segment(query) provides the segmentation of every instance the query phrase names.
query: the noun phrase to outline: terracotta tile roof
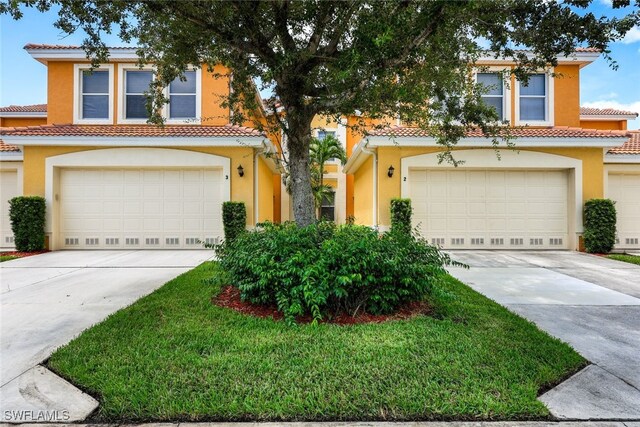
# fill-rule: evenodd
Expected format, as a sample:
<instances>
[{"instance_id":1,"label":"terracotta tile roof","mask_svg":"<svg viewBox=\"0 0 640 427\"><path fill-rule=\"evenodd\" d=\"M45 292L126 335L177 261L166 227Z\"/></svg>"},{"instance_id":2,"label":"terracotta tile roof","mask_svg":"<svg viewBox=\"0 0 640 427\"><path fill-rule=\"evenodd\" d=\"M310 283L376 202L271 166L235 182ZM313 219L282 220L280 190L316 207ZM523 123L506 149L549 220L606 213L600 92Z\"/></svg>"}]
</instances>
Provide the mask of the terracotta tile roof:
<instances>
[{"instance_id":1,"label":"terracotta tile roof","mask_svg":"<svg viewBox=\"0 0 640 427\"><path fill-rule=\"evenodd\" d=\"M61 136L74 137L176 137L258 137L264 136L257 129L233 125L215 126L185 125L168 125L164 126L148 125L77 125L65 124L63 125L49 125L22 127L4 128L0 129L0 135L43 137L57 137Z\"/></svg>"},{"instance_id":2,"label":"terracotta tile roof","mask_svg":"<svg viewBox=\"0 0 640 427\"><path fill-rule=\"evenodd\" d=\"M558 127L540 128L533 128L525 127L512 129L512 136L517 137L558 138L618 138L630 135L627 131L605 130L594 130L570 127ZM412 127L406 127L399 126L380 129L369 132L369 136L409 137L425 137L429 136L429 132L423 129ZM467 132L466 137L480 137L484 136L480 129L476 128Z\"/></svg>"},{"instance_id":3,"label":"terracotta tile roof","mask_svg":"<svg viewBox=\"0 0 640 427\"><path fill-rule=\"evenodd\" d=\"M577 52L587 52L600 53L601 51L601 50L597 48L587 47L579 47L574 50Z\"/></svg>"},{"instance_id":4,"label":"terracotta tile roof","mask_svg":"<svg viewBox=\"0 0 640 427\"><path fill-rule=\"evenodd\" d=\"M29 113L36 112L47 112L47 104L35 104L31 105L12 105L5 107L0 107L0 113L3 112Z\"/></svg>"},{"instance_id":5,"label":"terracotta tile roof","mask_svg":"<svg viewBox=\"0 0 640 427\"><path fill-rule=\"evenodd\" d=\"M27 43L23 48L27 50L57 50L61 49L78 50L84 50L84 48L80 46L74 45L61 45L45 44ZM136 47L127 47L122 46L118 47L107 47L111 50L118 49L136 49Z\"/></svg>"},{"instance_id":6,"label":"terracotta tile roof","mask_svg":"<svg viewBox=\"0 0 640 427\"><path fill-rule=\"evenodd\" d=\"M0 152L20 152L20 150L17 146L11 145L4 143L4 141L0 139Z\"/></svg>"},{"instance_id":7,"label":"terracotta tile roof","mask_svg":"<svg viewBox=\"0 0 640 427\"><path fill-rule=\"evenodd\" d=\"M618 116L622 115L626 116L630 116L632 115L638 117L638 113L636 112L606 108L605 109L588 107L580 107L580 116L591 116L589 115L597 116Z\"/></svg>"},{"instance_id":8,"label":"terracotta tile roof","mask_svg":"<svg viewBox=\"0 0 640 427\"><path fill-rule=\"evenodd\" d=\"M616 147L608 151L609 154L635 154L640 155L640 131L631 131L630 134L631 138L620 147Z\"/></svg>"}]
</instances>

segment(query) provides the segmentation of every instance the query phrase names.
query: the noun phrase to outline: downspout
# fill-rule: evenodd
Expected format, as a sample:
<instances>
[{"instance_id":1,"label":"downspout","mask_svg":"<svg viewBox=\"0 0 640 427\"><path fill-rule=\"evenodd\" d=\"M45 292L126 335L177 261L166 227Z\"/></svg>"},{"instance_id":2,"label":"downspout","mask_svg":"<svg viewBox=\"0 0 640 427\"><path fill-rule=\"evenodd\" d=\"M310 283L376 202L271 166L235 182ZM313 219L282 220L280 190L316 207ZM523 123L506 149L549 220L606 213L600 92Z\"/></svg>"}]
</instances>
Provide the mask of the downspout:
<instances>
[{"instance_id":1,"label":"downspout","mask_svg":"<svg viewBox=\"0 0 640 427\"><path fill-rule=\"evenodd\" d=\"M377 151L368 150L365 143L360 150L365 154L373 156L373 200L372 223L373 226L377 231L378 227L378 160Z\"/></svg>"}]
</instances>

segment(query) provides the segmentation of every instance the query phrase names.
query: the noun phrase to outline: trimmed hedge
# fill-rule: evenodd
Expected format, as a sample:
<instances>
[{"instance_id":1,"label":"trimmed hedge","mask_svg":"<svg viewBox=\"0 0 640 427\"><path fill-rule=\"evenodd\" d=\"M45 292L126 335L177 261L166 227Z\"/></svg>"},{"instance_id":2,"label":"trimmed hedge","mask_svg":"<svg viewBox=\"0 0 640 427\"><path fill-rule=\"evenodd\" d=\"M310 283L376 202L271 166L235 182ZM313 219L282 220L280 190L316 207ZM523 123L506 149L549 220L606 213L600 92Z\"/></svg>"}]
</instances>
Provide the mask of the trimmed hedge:
<instances>
[{"instance_id":1,"label":"trimmed hedge","mask_svg":"<svg viewBox=\"0 0 640 427\"><path fill-rule=\"evenodd\" d=\"M390 203L391 219L391 231L402 233L411 234L412 227L411 222L412 214L411 199L393 198Z\"/></svg>"},{"instance_id":2,"label":"trimmed hedge","mask_svg":"<svg viewBox=\"0 0 640 427\"><path fill-rule=\"evenodd\" d=\"M609 253L615 244L616 224L617 219L616 216L615 202L609 199L590 199L585 203L584 212L584 243L587 252L592 253Z\"/></svg>"},{"instance_id":3,"label":"trimmed hedge","mask_svg":"<svg viewBox=\"0 0 640 427\"><path fill-rule=\"evenodd\" d=\"M244 202L238 202L228 201L223 203L223 221L225 240L227 242L231 242L237 238L242 233L246 231L246 208Z\"/></svg>"},{"instance_id":4,"label":"trimmed hedge","mask_svg":"<svg viewBox=\"0 0 640 427\"><path fill-rule=\"evenodd\" d=\"M46 206L44 197L35 196L20 196L11 199L9 202L9 215L15 243L16 250L22 252L30 252L45 250L45 219Z\"/></svg>"}]
</instances>

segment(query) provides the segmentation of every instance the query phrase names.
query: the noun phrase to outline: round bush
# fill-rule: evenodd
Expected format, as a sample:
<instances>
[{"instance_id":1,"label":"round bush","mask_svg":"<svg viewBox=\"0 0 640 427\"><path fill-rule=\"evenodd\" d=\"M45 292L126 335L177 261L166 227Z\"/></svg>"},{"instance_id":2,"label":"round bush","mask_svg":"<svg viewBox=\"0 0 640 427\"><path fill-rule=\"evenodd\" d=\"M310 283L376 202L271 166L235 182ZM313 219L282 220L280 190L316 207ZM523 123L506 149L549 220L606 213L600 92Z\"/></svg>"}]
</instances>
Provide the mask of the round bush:
<instances>
[{"instance_id":1,"label":"round bush","mask_svg":"<svg viewBox=\"0 0 640 427\"><path fill-rule=\"evenodd\" d=\"M382 235L368 227L349 224L337 227L333 223L322 222L302 228L290 223L281 225L265 224L262 230L243 233L233 241L218 248L218 256L231 284L239 288L243 300L259 304L276 305L289 322L297 316L311 315L315 321L337 313L356 314L363 311L373 314L390 314L407 302L423 299L445 271L444 267L453 263L448 256L423 240L404 233L387 233Z\"/></svg>"}]
</instances>

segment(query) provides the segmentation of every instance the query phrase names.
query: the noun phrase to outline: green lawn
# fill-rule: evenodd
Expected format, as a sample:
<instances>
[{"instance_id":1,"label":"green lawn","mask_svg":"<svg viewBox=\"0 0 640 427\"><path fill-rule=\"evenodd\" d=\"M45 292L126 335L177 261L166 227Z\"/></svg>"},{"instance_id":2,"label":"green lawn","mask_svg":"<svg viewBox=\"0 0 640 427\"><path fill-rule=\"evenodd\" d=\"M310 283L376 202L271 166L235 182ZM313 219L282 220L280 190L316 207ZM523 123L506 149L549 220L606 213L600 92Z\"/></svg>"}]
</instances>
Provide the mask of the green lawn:
<instances>
[{"instance_id":1,"label":"green lawn","mask_svg":"<svg viewBox=\"0 0 640 427\"><path fill-rule=\"evenodd\" d=\"M216 274L217 263L206 263L177 278L131 306L116 313L53 354L48 367L101 399L96 421L227 420L337 420L416 419L523 419L548 417L548 411L536 398L540 390L558 382L587 363L574 350L450 277L432 301L438 311L436 317L417 317L410 320L352 326L318 325L287 326L284 322L249 317L210 304L210 299L218 290L202 280Z\"/></svg>"},{"instance_id":2,"label":"green lawn","mask_svg":"<svg viewBox=\"0 0 640 427\"><path fill-rule=\"evenodd\" d=\"M11 260L19 258L20 257L9 255L0 255L0 262L10 261Z\"/></svg>"},{"instance_id":3,"label":"green lawn","mask_svg":"<svg viewBox=\"0 0 640 427\"><path fill-rule=\"evenodd\" d=\"M627 254L611 254L606 256L608 257L608 258L616 260L634 264L640 265L640 256L631 255Z\"/></svg>"}]
</instances>

